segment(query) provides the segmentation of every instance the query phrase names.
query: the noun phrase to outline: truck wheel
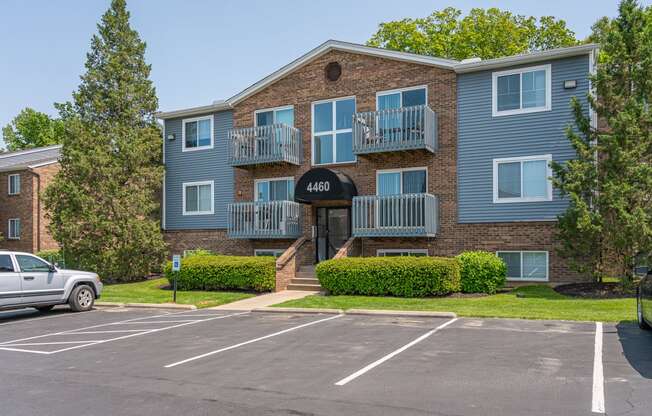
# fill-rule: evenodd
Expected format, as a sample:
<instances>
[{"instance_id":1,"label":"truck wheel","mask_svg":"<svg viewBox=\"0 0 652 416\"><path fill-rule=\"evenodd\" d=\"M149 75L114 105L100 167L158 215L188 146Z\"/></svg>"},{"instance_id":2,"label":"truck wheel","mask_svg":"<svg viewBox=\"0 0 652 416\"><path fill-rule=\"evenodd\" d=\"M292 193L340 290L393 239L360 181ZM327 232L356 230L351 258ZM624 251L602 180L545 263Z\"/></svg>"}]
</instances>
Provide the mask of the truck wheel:
<instances>
[{"instance_id":1,"label":"truck wheel","mask_svg":"<svg viewBox=\"0 0 652 416\"><path fill-rule=\"evenodd\" d=\"M78 312L86 311L91 310L94 304L94 298L95 298L93 290L87 285L79 285L73 289L70 295L68 303L73 311Z\"/></svg>"},{"instance_id":2,"label":"truck wheel","mask_svg":"<svg viewBox=\"0 0 652 416\"><path fill-rule=\"evenodd\" d=\"M36 307L37 310L41 312L47 312L53 309L54 305L50 305L46 306L42 306Z\"/></svg>"},{"instance_id":3,"label":"truck wheel","mask_svg":"<svg viewBox=\"0 0 652 416\"><path fill-rule=\"evenodd\" d=\"M643 316L642 301L640 292L640 288L637 294L637 319L639 327L644 330L648 330L652 329L645 320Z\"/></svg>"}]
</instances>

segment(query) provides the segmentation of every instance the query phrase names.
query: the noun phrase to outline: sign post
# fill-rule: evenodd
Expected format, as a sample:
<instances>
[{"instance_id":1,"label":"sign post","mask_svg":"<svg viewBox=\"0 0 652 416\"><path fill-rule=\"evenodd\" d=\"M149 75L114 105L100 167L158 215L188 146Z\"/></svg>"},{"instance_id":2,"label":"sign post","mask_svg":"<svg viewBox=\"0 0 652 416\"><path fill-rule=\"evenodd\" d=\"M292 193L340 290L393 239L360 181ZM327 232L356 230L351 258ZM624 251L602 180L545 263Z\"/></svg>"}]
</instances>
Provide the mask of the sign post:
<instances>
[{"instance_id":1,"label":"sign post","mask_svg":"<svg viewBox=\"0 0 652 416\"><path fill-rule=\"evenodd\" d=\"M172 271L175 272L179 272L181 267L181 256L179 255L173 255L172 266ZM173 303L176 303L177 293L177 273L174 273L173 288Z\"/></svg>"}]
</instances>

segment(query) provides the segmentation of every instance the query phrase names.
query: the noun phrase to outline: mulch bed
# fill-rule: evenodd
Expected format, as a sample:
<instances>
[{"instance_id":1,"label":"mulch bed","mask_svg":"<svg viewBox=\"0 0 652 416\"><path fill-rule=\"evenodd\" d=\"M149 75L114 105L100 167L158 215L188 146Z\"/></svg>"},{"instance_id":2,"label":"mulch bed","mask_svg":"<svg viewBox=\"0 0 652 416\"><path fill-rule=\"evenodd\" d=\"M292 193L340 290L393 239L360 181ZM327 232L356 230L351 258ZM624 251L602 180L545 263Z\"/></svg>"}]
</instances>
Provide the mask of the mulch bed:
<instances>
[{"instance_id":1,"label":"mulch bed","mask_svg":"<svg viewBox=\"0 0 652 416\"><path fill-rule=\"evenodd\" d=\"M561 294L573 297L599 299L622 298L631 298L636 296L636 292L635 287L625 289L620 283L611 282L607 283L592 283L576 283L559 285L554 288L555 291Z\"/></svg>"}]
</instances>

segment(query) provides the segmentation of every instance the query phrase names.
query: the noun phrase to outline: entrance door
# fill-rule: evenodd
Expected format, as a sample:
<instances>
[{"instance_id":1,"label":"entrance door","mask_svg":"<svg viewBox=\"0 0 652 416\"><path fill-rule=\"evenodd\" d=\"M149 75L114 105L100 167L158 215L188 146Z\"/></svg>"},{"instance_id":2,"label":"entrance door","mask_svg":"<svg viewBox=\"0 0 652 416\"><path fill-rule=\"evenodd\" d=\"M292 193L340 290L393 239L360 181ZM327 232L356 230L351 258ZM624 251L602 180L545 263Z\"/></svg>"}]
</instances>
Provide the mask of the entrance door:
<instances>
[{"instance_id":1,"label":"entrance door","mask_svg":"<svg viewBox=\"0 0 652 416\"><path fill-rule=\"evenodd\" d=\"M316 228L317 232L316 241L316 263L333 257L350 237L351 233L350 212L350 208L317 208L317 223Z\"/></svg>"}]
</instances>

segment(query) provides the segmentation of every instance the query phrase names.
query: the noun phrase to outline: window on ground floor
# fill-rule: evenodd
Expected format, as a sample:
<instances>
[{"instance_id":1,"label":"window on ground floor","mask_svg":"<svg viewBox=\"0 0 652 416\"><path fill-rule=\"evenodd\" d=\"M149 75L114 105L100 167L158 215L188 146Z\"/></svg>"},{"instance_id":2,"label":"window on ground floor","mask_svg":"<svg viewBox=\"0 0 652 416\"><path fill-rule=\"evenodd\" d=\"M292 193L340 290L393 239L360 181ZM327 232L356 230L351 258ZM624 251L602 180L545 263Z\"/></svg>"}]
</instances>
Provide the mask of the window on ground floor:
<instances>
[{"instance_id":1,"label":"window on ground floor","mask_svg":"<svg viewBox=\"0 0 652 416\"><path fill-rule=\"evenodd\" d=\"M377 256L382 257L408 256L428 256L428 249L377 249Z\"/></svg>"},{"instance_id":2,"label":"window on ground floor","mask_svg":"<svg viewBox=\"0 0 652 416\"><path fill-rule=\"evenodd\" d=\"M20 219L16 218L12 219L8 219L8 239L20 239L21 227Z\"/></svg>"},{"instance_id":3,"label":"window on ground floor","mask_svg":"<svg viewBox=\"0 0 652 416\"><path fill-rule=\"evenodd\" d=\"M286 250L282 249L258 249L254 250L254 255L257 256L272 256L276 258L280 257L284 252Z\"/></svg>"},{"instance_id":4,"label":"window on ground floor","mask_svg":"<svg viewBox=\"0 0 652 416\"><path fill-rule=\"evenodd\" d=\"M549 256L547 251L498 251L496 254L504 261L507 267L507 276L508 280L526 280L548 281Z\"/></svg>"}]
</instances>

